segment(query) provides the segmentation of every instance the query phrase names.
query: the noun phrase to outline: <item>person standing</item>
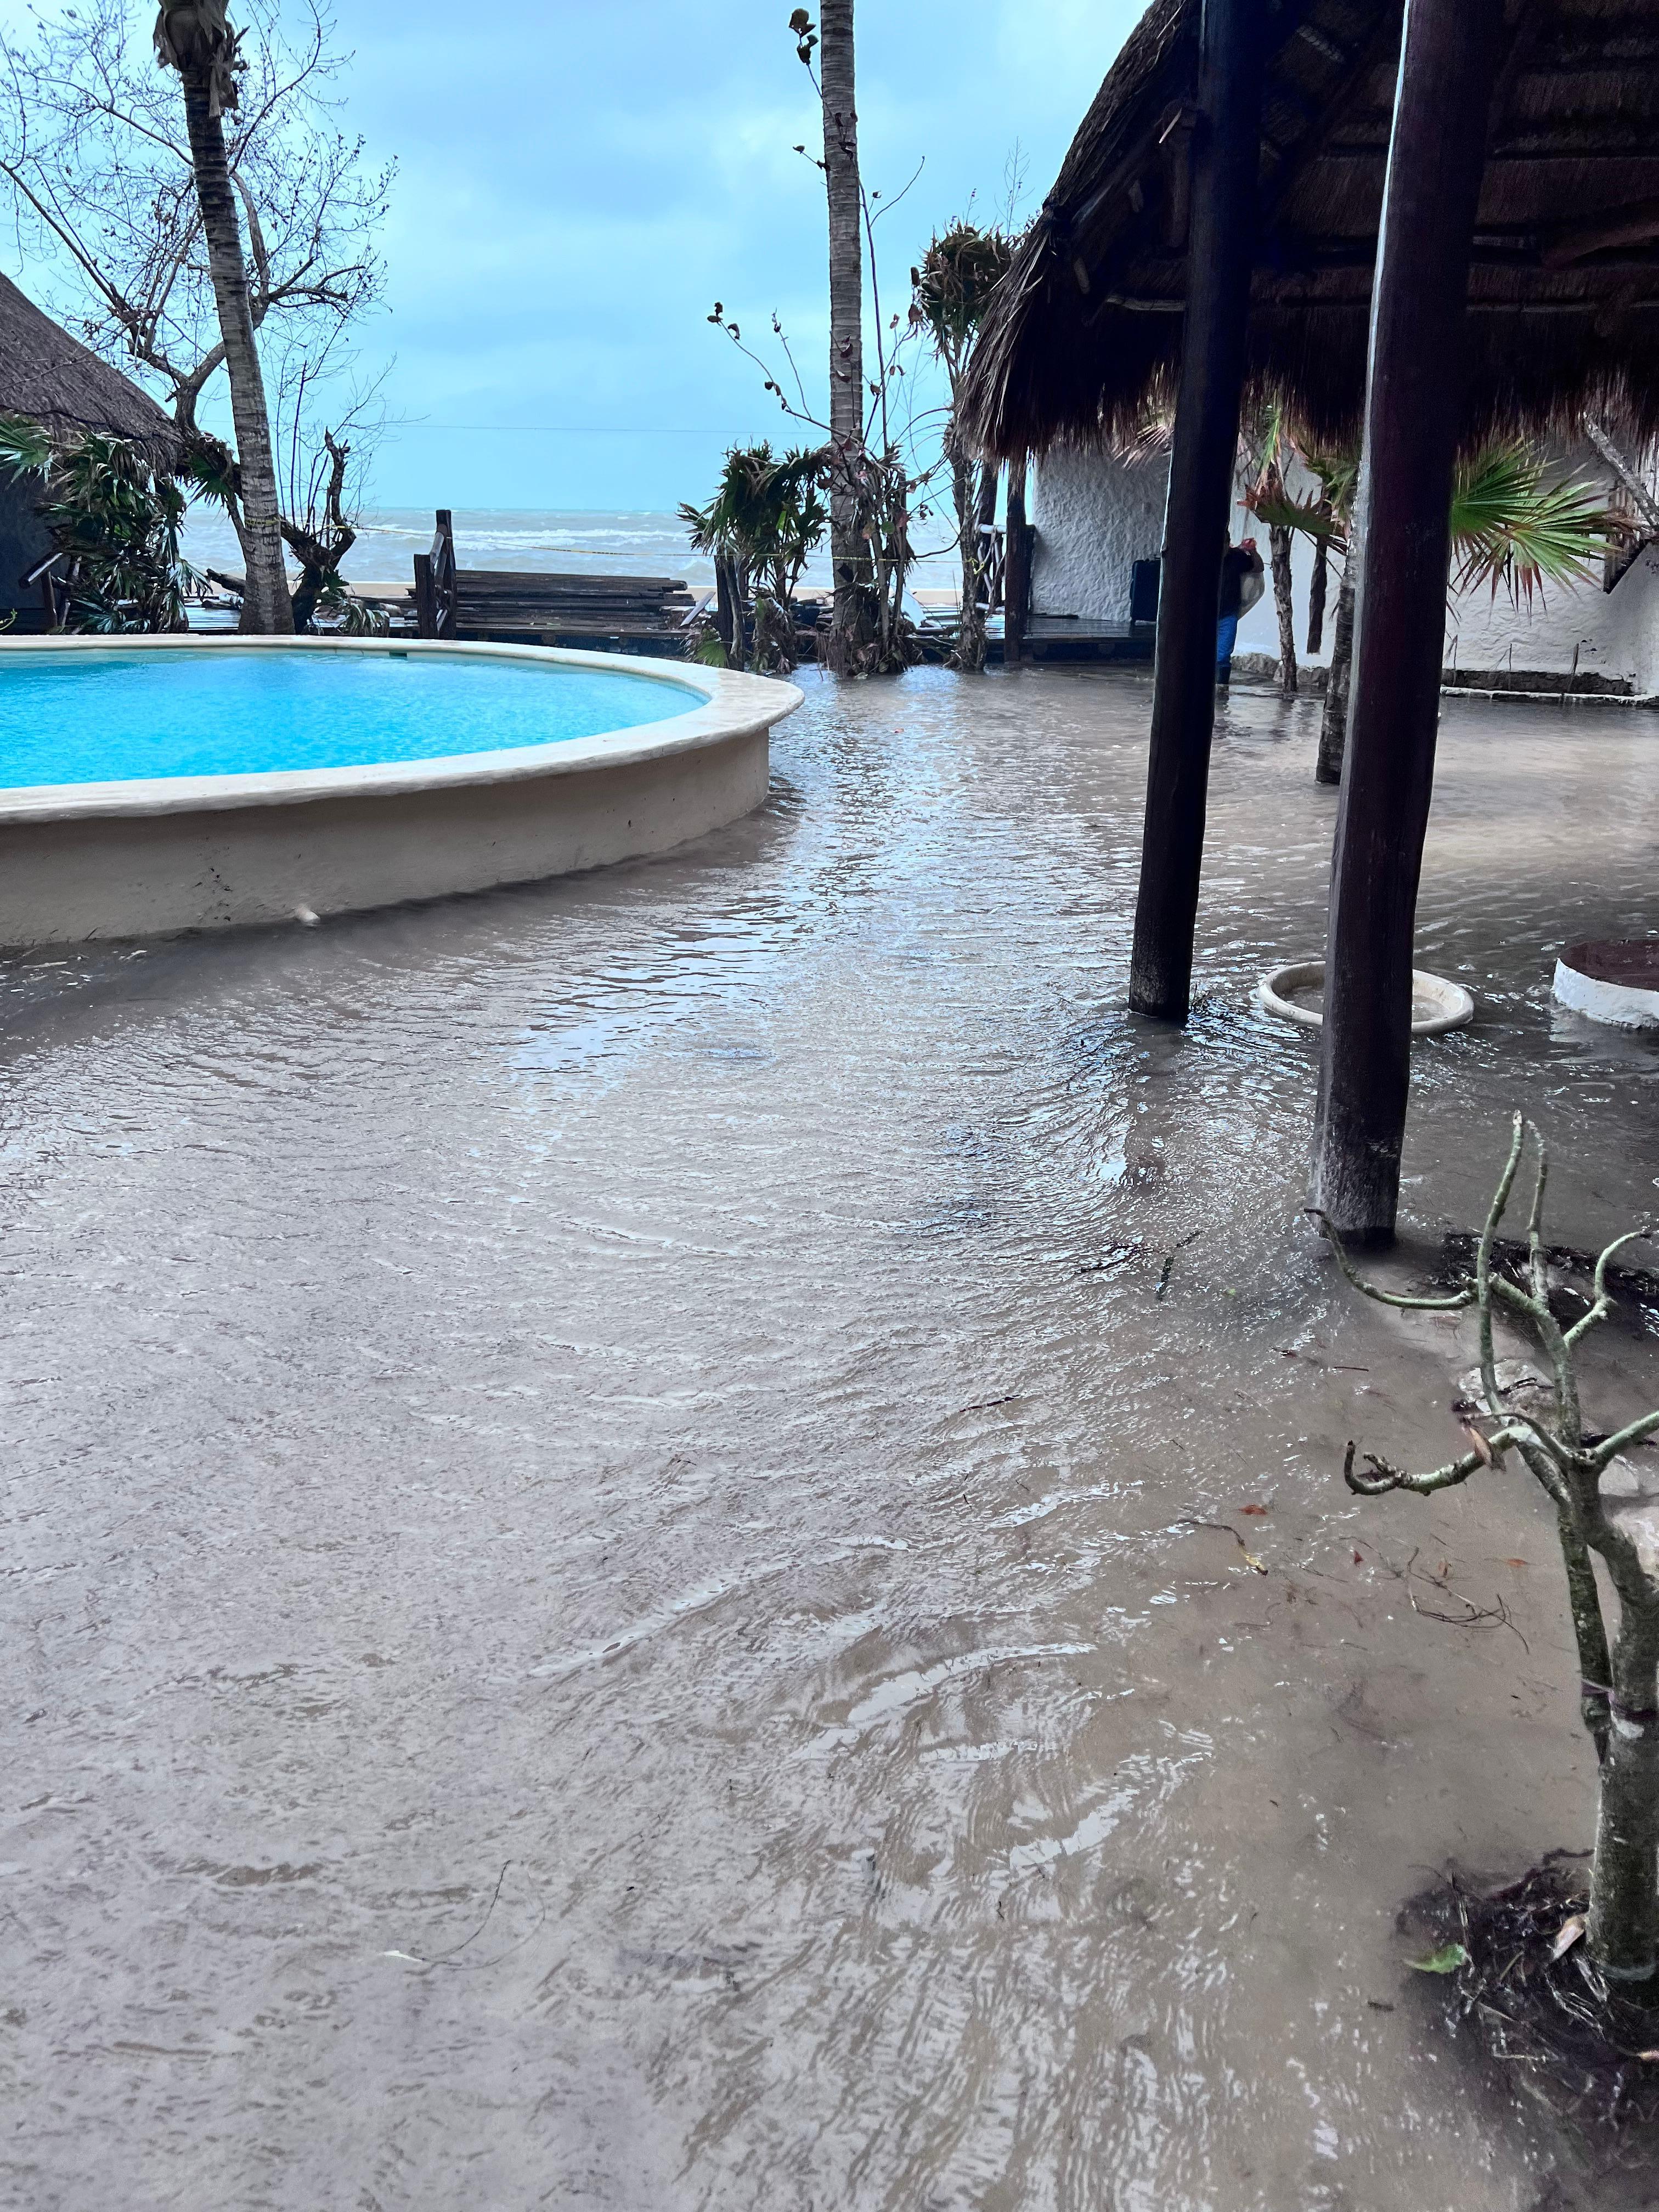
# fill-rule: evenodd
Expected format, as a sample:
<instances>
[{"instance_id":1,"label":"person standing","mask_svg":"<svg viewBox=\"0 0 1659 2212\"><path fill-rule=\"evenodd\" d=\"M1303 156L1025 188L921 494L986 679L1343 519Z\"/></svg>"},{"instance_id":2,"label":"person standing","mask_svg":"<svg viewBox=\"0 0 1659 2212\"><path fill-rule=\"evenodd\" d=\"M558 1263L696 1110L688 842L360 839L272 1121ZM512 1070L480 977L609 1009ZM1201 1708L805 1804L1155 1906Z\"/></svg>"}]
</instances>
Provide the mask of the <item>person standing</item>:
<instances>
[{"instance_id":1,"label":"person standing","mask_svg":"<svg viewBox=\"0 0 1659 2212\"><path fill-rule=\"evenodd\" d=\"M1240 621L1263 597L1265 591L1265 566L1254 538L1247 538L1236 548L1230 544L1223 562L1218 605L1217 653L1217 684L1224 689L1230 683L1232 660Z\"/></svg>"}]
</instances>

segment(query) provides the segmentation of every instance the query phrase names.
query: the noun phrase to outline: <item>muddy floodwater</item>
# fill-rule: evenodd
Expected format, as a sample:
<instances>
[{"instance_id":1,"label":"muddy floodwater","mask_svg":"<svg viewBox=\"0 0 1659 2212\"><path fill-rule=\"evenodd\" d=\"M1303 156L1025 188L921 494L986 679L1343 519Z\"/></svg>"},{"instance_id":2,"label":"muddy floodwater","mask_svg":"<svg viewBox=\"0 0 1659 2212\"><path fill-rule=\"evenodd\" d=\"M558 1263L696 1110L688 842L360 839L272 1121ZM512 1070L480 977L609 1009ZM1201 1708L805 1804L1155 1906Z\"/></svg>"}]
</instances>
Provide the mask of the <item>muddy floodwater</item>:
<instances>
[{"instance_id":1,"label":"muddy floodwater","mask_svg":"<svg viewBox=\"0 0 1659 2212\"><path fill-rule=\"evenodd\" d=\"M1640 2180L1607 2181L1447 2040L1397 1912L1448 1862L1495 1876L1589 1840L1593 1796L1549 1522L1519 1468L1434 1500L1351 1498L1339 1477L1345 1440L1425 1467L1452 1455L1468 1331L1358 1307L1301 1220L1316 1045L1251 1005L1263 969L1320 951L1334 798L1312 782L1317 708L1236 696L1218 726L1194 1020L1176 1036L1124 1012L1149 696L1138 678L1062 671L809 690L777 741L766 810L678 855L549 885L284 932L11 960L0 978L5 1678L0 1769L0 2202L35 2212L1516 2212L1653 2201ZM1420 919L1419 961L1475 993L1476 1027L1416 1048L1405 1273L1480 1216L1519 1103L1555 1141L1553 1236L1595 1246L1656 1203L1659 1049L1552 1010L1550 973L1562 944L1659 927L1659 723L1643 713L1449 704ZM1595 1410L1634 1411L1659 1395L1659 1342L1624 1316L1596 1355Z\"/></svg>"}]
</instances>

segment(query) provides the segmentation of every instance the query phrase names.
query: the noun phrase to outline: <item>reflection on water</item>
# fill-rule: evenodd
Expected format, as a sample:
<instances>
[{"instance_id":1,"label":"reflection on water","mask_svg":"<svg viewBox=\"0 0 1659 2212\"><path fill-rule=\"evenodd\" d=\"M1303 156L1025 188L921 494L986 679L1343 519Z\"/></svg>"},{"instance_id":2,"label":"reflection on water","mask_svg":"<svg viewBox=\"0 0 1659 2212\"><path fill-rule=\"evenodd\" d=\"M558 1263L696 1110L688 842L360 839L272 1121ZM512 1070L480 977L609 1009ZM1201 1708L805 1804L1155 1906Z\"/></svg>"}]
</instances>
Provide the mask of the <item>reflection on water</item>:
<instances>
[{"instance_id":1,"label":"reflection on water","mask_svg":"<svg viewBox=\"0 0 1659 2212\"><path fill-rule=\"evenodd\" d=\"M1451 1326L1354 1310L1299 1222L1315 1046L1250 1005L1264 968L1319 949L1334 801L1311 782L1316 711L1236 697L1219 731L1195 1019L1178 1037L1123 1013L1147 696L1135 681L1060 671L974 683L921 671L897 684L823 688L779 734L769 808L684 854L573 881L295 932L14 962L7 971L4 1388L9 1419L4 2010L9 2202L52 2206L945 2207L1128 2212L1508 2212L1618 2200L1449 2057L1401 1966L1397 1905L1448 1858L1498 1872L1585 1837L1590 1802L1547 1525L1512 1485L1362 1506L1336 1476L1351 1434L1396 1457L1442 1458L1467 1347ZM1419 1253L1485 1194L1512 1102L1539 1113L1559 1146L1558 1231L1590 1244L1640 1212L1655 1174L1656 1049L1556 1016L1547 992L1556 945L1652 923L1655 742L1644 720L1462 703L1449 710L1419 958L1476 992L1478 1026L1419 1048L1407 1194ZM1480 1601L1502 1591L1516 1627L1461 1631L1413 1610L1413 1554ZM1601 1383L1613 1408L1650 1387L1650 1348L1610 1336Z\"/></svg>"}]
</instances>

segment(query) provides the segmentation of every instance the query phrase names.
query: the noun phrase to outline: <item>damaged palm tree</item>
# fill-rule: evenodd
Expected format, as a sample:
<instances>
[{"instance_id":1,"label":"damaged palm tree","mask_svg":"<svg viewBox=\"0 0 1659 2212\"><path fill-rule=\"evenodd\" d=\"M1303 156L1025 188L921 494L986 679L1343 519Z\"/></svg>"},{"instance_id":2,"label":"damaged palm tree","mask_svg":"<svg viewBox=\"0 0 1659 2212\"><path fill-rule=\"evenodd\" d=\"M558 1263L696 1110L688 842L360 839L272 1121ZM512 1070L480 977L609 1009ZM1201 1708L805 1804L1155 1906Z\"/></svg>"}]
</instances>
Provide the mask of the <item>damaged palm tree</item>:
<instances>
[{"instance_id":1,"label":"damaged palm tree","mask_svg":"<svg viewBox=\"0 0 1659 2212\"><path fill-rule=\"evenodd\" d=\"M1350 1490L1370 1498L1401 1489L1425 1496L1461 1484L1484 1470L1504 1472L1511 1452L1519 1456L1553 1504L1579 1657L1582 1719L1595 1746L1600 1773L1600 1809L1591 1875L1588 1939L1593 1960L1624 1997L1659 2006L1659 1503L1631 1496L1619 1480L1620 1455L1659 1431L1659 1410L1601 1437L1585 1434L1575 1360L1579 1345L1613 1310L1607 1270L1621 1248L1650 1234L1644 1225L1614 1241L1595 1264L1593 1300L1581 1319L1564 1328L1552 1310L1542 1224L1548 1156L1537 1127L1516 1114L1511 1149L1478 1247L1474 1277L1450 1297L1416 1298L1392 1294L1360 1278L1325 1216L1316 1213L1347 1280L1370 1299L1406 1311L1452 1313L1474 1307L1479 1317L1480 1371L1490 1429L1471 1431L1473 1449L1430 1474L1412 1474L1369 1454L1361 1472L1350 1442L1344 1472ZM1553 1404L1549 1416L1520 1413L1500 1383L1494 1346L1494 1316L1499 1308L1533 1340L1548 1367ZM1528 1228L1525 1283L1513 1280L1493 1261L1497 1241L1529 1139L1536 1153L1536 1180ZM1600 1560L1618 1601L1618 1621L1610 1644L1594 1561Z\"/></svg>"},{"instance_id":2,"label":"damaged palm tree","mask_svg":"<svg viewBox=\"0 0 1659 2212\"><path fill-rule=\"evenodd\" d=\"M997 289L1012 263L1015 241L1001 230L982 228L963 219L933 237L919 267L912 268L912 326L926 331L945 372L950 398L944 436L944 455L951 469L962 575L961 622L952 664L965 671L982 670L986 657L988 534L981 527L981 513L988 488L990 508L994 511L996 470L988 465L981 476L962 422L962 398L976 337Z\"/></svg>"}]
</instances>

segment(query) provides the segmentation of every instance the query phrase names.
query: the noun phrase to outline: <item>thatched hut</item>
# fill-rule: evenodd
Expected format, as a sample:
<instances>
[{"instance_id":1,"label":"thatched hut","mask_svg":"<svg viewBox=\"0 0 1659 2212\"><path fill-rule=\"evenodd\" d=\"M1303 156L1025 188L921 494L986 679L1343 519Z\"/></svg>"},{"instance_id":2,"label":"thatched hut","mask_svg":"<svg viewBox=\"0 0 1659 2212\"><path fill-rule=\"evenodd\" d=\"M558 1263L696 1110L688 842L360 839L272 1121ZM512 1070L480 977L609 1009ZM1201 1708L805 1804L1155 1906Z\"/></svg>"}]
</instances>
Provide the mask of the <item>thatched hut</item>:
<instances>
[{"instance_id":1,"label":"thatched hut","mask_svg":"<svg viewBox=\"0 0 1659 2212\"><path fill-rule=\"evenodd\" d=\"M89 350L34 305L9 278L0 275L0 413L27 417L61 439L87 428L122 436L143 445L163 467L178 455L179 436L169 416L137 386ZM50 540L36 513L38 486L0 472L0 620L11 611L17 629L40 628L44 608L40 586L21 580L50 550Z\"/></svg>"},{"instance_id":2,"label":"thatched hut","mask_svg":"<svg viewBox=\"0 0 1659 2212\"><path fill-rule=\"evenodd\" d=\"M1115 459L1152 404L1171 398L1185 303L1187 204L1200 18L1199 0L1158 0L1133 33L1090 109L982 335L969 400L988 451L1039 453L1032 606L1039 641L1109 639L1129 624L1134 569L1158 557L1168 459ZM1586 405L1622 424L1633 450L1659 427L1659 6L1561 0L1524 11L1496 102L1470 288L1468 436L1509 427L1549 433L1568 464L1595 474L1601 464L1577 434ZM1364 395L1370 303L1401 31L1401 0L1314 0L1281 13L1282 40L1268 58L1262 112L1259 239L1252 289L1249 377L1255 398L1285 397L1315 439L1345 443L1355 437ZM1516 617L1474 598L1455 608L1448 663L1459 677L1651 696L1659 688L1659 555L1650 552L1617 580L1618 597L1577 605L1559 594ZM1240 638L1246 654L1277 652L1271 605L1264 604Z\"/></svg>"},{"instance_id":3,"label":"thatched hut","mask_svg":"<svg viewBox=\"0 0 1659 2212\"><path fill-rule=\"evenodd\" d=\"M1659 434L1659 0L1537 0L1518 9L1494 103L1471 274L1465 424L1471 441L1498 426L1571 432L1586 405L1607 408L1639 434ZM1108 438L1132 428L1149 398L1169 394L1180 352L1186 290L1189 149L1199 63L1200 0L1154 0L1104 80L1011 272L977 347L969 404L975 434L989 453L1042 452L1060 441ZM1259 216L1251 295L1248 379L1256 392L1285 397L1311 435L1346 439L1357 430L1364 399L1371 292L1399 56L1401 0L1308 0L1277 9L1261 112Z\"/></svg>"},{"instance_id":4,"label":"thatched hut","mask_svg":"<svg viewBox=\"0 0 1659 2212\"><path fill-rule=\"evenodd\" d=\"M1393 1237L1409 1082L1412 934L1433 774L1455 453L1503 428L1560 433L1595 410L1642 440L1659 432L1659 0L1154 0L1105 81L981 335L967 399L966 425L989 453L1010 456L1124 434L1151 400L1178 392L1164 535L1142 862L1128 992L1130 1007L1155 1019L1185 1020L1190 997L1213 708L1217 598L1242 402L1277 398L1306 434L1337 441L1364 428L1363 549L1346 756L1334 865L1314 1187L1328 1218L1362 1243Z\"/></svg>"}]
</instances>

